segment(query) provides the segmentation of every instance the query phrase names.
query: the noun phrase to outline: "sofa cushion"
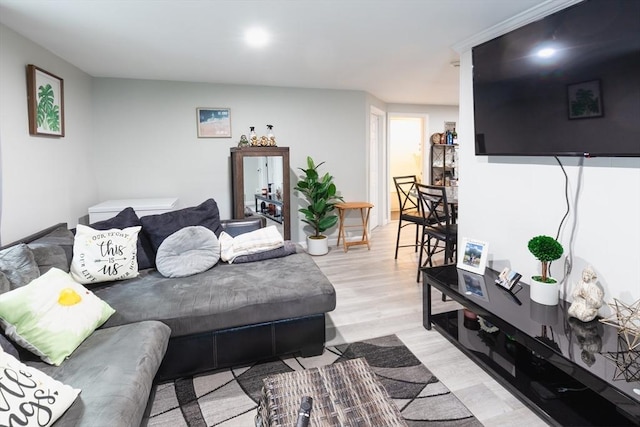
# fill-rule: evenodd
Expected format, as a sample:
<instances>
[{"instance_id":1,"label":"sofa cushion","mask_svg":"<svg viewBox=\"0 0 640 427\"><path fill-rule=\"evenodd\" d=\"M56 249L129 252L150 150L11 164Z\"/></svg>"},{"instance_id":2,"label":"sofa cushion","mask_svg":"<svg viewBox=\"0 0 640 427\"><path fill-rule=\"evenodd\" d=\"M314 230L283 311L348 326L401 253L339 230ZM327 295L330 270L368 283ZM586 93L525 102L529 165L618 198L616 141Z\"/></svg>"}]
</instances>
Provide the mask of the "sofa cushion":
<instances>
[{"instance_id":1,"label":"sofa cushion","mask_svg":"<svg viewBox=\"0 0 640 427\"><path fill-rule=\"evenodd\" d=\"M2 334L0 334L0 348L5 352L11 355L17 359L19 360L19 354L17 350L13 344Z\"/></svg>"},{"instance_id":2,"label":"sofa cushion","mask_svg":"<svg viewBox=\"0 0 640 427\"><path fill-rule=\"evenodd\" d=\"M137 226L143 226L133 207L127 207L120 212L114 217L106 220L97 222L90 224L90 227L97 230L122 229ZM147 237L144 233L138 233L137 250L138 269L144 269L153 267L153 256L154 252Z\"/></svg>"},{"instance_id":3,"label":"sofa cushion","mask_svg":"<svg viewBox=\"0 0 640 427\"><path fill-rule=\"evenodd\" d=\"M219 236L222 230L218 206L214 199L208 199L199 205L194 207L190 207L155 215L144 216L140 219L143 227L143 231L149 239L154 252L157 252L160 245L168 236L181 229L188 226L202 226L207 228Z\"/></svg>"},{"instance_id":4,"label":"sofa cushion","mask_svg":"<svg viewBox=\"0 0 640 427\"><path fill-rule=\"evenodd\" d=\"M22 243L0 251L0 270L8 280L11 290L25 285L40 276L40 272L31 249L26 244Z\"/></svg>"},{"instance_id":5,"label":"sofa cushion","mask_svg":"<svg viewBox=\"0 0 640 427\"><path fill-rule=\"evenodd\" d=\"M132 278L138 276L137 251L137 241L141 226L129 227L121 229L97 230L78 224L74 244L74 253L70 271L73 278L79 283L88 284Z\"/></svg>"},{"instance_id":6,"label":"sofa cushion","mask_svg":"<svg viewBox=\"0 0 640 427\"><path fill-rule=\"evenodd\" d=\"M59 381L83 390L80 395L55 426L92 427L123 427L140 426L152 386L152 382L166 350L170 332L169 328L160 322L150 321L110 328L102 328L97 330L83 342L69 358L59 367L48 365L40 361L25 362Z\"/></svg>"},{"instance_id":7,"label":"sofa cushion","mask_svg":"<svg viewBox=\"0 0 640 427\"><path fill-rule=\"evenodd\" d=\"M8 353L0 352L0 386L2 398L2 403L0 413L0 426L24 425L46 427L52 425L72 404L81 391L54 379L35 368L27 366Z\"/></svg>"},{"instance_id":8,"label":"sofa cushion","mask_svg":"<svg viewBox=\"0 0 640 427\"><path fill-rule=\"evenodd\" d=\"M58 365L77 348L80 343L115 312L111 307L81 285L77 283L66 273L54 267L46 273L25 286L0 295L0 322L5 330L5 334L18 344L39 356L48 363Z\"/></svg>"},{"instance_id":9,"label":"sofa cushion","mask_svg":"<svg viewBox=\"0 0 640 427\"><path fill-rule=\"evenodd\" d=\"M156 268L164 277L187 277L207 270L215 265L220 258L220 245L214 232L202 226L189 226L177 231L165 239L161 244L158 250L156 258Z\"/></svg>"},{"instance_id":10,"label":"sofa cushion","mask_svg":"<svg viewBox=\"0 0 640 427\"><path fill-rule=\"evenodd\" d=\"M9 280L5 274L1 271L0 272L0 294L7 292L11 290L11 285Z\"/></svg>"},{"instance_id":11,"label":"sofa cushion","mask_svg":"<svg viewBox=\"0 0 640 427\"><path fill-rule=\"evenodd\" d=\"M115 282L92 288L96 295L111 305L117 311L103 326L107 327L152 319L162 321L171 328L173 337L259 323L325 313L334 309L336 301L335 289L310 256L302 251L290 256L243 264L219 263L216 267L196 275L184 278L166 278L153 269L141 272L140 276L130 281Z\"/></svg>"},{"instance_id":12,"label":"sofa cushion","mask_svg":"<svg viewBox=\"0 0 640 427\"><path fill-rule=\"evenodd\" d=\"M66 252L62 246L51 244L43 244L38 243L34 244L28 244L28 246L31 250L41 275L45 273L50 269L55 267L66 272L69 272L70 265L67 258Z\"/></svg>"},{"instance_id":13,"label":"sofa cushion","mask_svg":"<svg viewBox=\"0 0 640 427\"><path fill-rule=\"evenodd\" d=\"M67 257L67 265L71 264L73 254L74 234L65 226L60 226L50 232L44 236L30 242L29 245L36 244L43 244L59 246L63 248Z\"/></svg>"}]
</instances>

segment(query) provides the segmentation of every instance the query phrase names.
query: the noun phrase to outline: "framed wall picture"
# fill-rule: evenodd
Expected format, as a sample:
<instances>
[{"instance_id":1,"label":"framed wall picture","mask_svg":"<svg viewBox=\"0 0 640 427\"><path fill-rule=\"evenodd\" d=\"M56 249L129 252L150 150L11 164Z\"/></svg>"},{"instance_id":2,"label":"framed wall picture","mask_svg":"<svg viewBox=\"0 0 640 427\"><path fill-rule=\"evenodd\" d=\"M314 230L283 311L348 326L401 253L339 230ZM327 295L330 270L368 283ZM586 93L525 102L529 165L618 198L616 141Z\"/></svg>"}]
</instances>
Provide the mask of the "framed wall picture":
<instances>
[{"instance_id":1,"label":"framed wall picture","mask_svg":"<svg viewBox=\"0 0 640 427\"><path fill-rule=\"evenodd\" d=\"M42 136L46 136L63 137L65 133L64 118L64 84L63 79L48 72L30 63L27 67L28 119L29 117L29 131L31 135Z\"/></svg>"},{"instance_id":2,"label":"framed wall picture","mask_svg":"<svg viewBox=\"0 0 640 427\"><path fill-rule=\"evenodd\" d=\"M457 267L477 274L484 274L488 255L488 243L463 237L461 246L463 255L458 257Z\"/></svg>"},{"instance_id":3,"label":"framed wall picture","mask_svg":"<svg viewBox=\"0 0 640 427\"><path fill-rule=\"evenodd\" d=\"M197 134L198 138L231 138L231 125L230 108L206 108L202 107L197 109Z\"/></svg>"},{"instance_id":4,"label":"framed wall picture","mask_svg":"<svg viewBox=\"0 0 640 427\"><path fill-rule=\"evenodd\" d=\"M568 109L569 119L579 119L603 117L604 115L602 99L601 84L600 80L593 80L567 85Z\"/></svg>"}]
</instances>

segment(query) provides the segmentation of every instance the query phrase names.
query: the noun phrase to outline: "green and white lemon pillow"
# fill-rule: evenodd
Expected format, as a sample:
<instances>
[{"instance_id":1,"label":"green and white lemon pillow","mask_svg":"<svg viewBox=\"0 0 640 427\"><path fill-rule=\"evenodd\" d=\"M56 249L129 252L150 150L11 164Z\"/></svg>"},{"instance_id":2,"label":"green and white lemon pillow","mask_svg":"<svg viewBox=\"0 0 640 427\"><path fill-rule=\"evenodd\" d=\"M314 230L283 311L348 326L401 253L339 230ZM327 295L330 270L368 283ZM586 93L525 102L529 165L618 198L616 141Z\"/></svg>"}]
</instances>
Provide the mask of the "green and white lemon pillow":
<instances>
[{"instance_id":1,"label":"green and white lemon pillow","mask_svg":"<svg viewBox=\"0 0 640 427\"><path fill-rule=\"evenodd\" d=\"M4 426L15 425L40 426L44 427L52 425L73 403L79 394L80 390L64 384L50 377L41 371L23 364L14 357L0 349L0 370L3 374L0 378L0 387L3 391L2 396L2 403L0 411L0 425Z\"/></svg>"},{"instance_id":2,"label":"green and white lemon pillow","mask_svg":"<svg viewBox=\"0 0 640 427\"><path fill-rule=\"evenodd\" d=\"M6 335L17 343L40 357L43 361L57 366L116 311L79 283L75 282L71 276L60 269L53 268L43 275L22 287L0 295L0 323L3 327Z\"/></svg>"}]
</instances>

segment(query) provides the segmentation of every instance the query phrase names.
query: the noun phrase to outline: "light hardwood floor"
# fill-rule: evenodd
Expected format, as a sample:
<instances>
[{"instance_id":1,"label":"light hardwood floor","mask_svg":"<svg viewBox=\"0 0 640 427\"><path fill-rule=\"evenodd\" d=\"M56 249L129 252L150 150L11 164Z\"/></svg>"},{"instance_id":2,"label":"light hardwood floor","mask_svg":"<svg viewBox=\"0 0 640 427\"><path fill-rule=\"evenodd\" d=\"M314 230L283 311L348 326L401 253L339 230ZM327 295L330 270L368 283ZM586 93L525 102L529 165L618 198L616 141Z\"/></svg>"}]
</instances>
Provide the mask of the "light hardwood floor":
<instances>
[{"instance_id":1,"label":"light hardwood floor","mask_svg":"<svg viewBox=\"0 0 640 427\"><path fill-rule=\"evenodd\" d=\"M435 330L427 331L422 324L422 281L416 284L417 257L412 248L400 248L398 258L394 260L397 220L377 228L371 233L371 250L364 246L353 246L345 253L342 248L333 246L327 255L314 258L315 262L334 285L337 295L337 308L327 316L327 345L334 345L392 334L397 335L414 354L460 399L485 426L547 426L545 422L530 410ZM434 312L448 311L458 306L454 302L442 302L440 292L433 290ZM402 243L410 243L414 229L407 227L402 231Z\"/></svg>"}]
</instances>

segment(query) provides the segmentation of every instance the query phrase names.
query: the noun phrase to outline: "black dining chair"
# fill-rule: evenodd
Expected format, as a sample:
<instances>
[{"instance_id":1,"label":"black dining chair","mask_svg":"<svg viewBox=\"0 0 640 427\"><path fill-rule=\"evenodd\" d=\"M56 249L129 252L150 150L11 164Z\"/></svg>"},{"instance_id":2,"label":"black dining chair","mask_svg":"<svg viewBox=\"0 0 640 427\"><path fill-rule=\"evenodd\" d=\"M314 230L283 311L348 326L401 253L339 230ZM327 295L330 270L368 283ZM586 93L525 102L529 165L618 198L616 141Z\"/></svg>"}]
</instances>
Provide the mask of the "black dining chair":
<instances>
[{"instance_id":1,"label":"black dining chair","mask_svg":"<svg viewBox=\"0 0 640 427\"><path fill-rule=\"evenodd\" d=\"M424 223L424 217L421 211L416 188L417 180L416 175L410 175L406 176L393 177L400 208L397 236L394 259L397 259L399 247L413 247L416 253L419 247L419 232ZM404 227L415 225L415 239L413 244L405 245L400 245L400 237L401 231Z\"/></svg>"},{"instance_id":2,"label":"black dining chair","mask_svg":"<svg viewBox=\"0 0 640 427\"><path fill-rule=\"evenodd\" d=\"M457 225L453 220L453 215L447 199L446 187L442 186L424 185L417 182L416 187L420 209L423 215L423 221L424 225L420 246L421 250L419 259L417 281L420 282L420 268L427 266L433 267L433 256L437 253L444 252L444 263L455 263L457 258L456 250L457 244ZM426 253L426 261L422 262L424 253Z\"/></svg>"}]
</instances>

